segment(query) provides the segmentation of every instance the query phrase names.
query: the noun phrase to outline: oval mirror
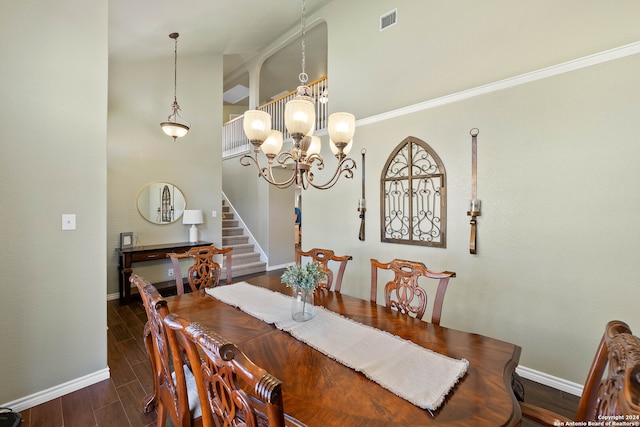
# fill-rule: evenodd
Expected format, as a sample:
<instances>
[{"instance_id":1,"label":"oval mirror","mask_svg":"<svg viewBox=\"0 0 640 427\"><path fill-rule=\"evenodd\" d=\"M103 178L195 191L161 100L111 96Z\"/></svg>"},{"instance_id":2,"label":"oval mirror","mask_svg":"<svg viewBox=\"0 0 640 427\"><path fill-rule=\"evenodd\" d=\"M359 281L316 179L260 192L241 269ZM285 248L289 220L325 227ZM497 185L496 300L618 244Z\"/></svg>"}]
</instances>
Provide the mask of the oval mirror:
<instances>
[{"instance_id":1,"label":"oval mirror","mask_svg":"<svg viewBox=\"0 0 640 427\"><path fill-rule=\"evenodd\" d=\"M137 207L140 214L147 220L155 224L170 224L180 219L183 214L186 204L184 196L180 189L171 183L163 182L155 182L146 185L139 193L137 197Z\"/></svg>"}]
</instances>

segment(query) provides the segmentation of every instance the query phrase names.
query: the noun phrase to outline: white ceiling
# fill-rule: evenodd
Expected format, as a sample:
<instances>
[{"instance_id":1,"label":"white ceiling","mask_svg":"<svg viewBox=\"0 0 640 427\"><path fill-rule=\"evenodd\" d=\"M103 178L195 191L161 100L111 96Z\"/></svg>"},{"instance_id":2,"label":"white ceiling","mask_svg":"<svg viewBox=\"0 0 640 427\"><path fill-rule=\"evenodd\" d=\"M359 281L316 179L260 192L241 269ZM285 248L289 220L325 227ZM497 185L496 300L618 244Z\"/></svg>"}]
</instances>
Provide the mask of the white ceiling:
<instances>
[{"instance_id":1,"label":"white ceiling","mask_svg":"<svg viewBox=\"0 0 640 427\"><path fill-rule=\"evenodd\" d=\"M178 42L178 55L191 54L222 53L224 57L224 71L226 75L290 29L300 25L302 6L302 0L134 0L109 0L109 48L110 58L120 60L173 56L173 41L168 37L171 32L181 33ZM306 0L306 17L333 0Z\"/></svg>"}]
</instances>

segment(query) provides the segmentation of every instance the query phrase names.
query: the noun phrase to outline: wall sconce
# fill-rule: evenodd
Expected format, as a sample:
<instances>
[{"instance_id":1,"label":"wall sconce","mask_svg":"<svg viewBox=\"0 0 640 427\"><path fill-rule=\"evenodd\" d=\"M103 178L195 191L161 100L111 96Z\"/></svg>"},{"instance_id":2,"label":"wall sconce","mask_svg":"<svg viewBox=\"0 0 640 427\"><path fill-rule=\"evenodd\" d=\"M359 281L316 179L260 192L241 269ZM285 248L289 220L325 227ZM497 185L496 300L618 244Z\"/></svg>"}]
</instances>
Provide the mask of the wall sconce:
<instances>
[{"instance_id":1,"label":"wall sconce","mask_svg":"<svg viewBox=\"0 0 640 427\"><path fill-rule=\"evenodd\" d=\"M477 230L476 217L480 216L481 202L477 197L477 136L479 132L478 128L473 128L470 132L472 139L472 199L470 200L469 209L466 214L471 217L470 224L471 224L470 247L470 254L476 254Z\"/></svg>"},{"instance_id":2,"label":"wall sconce","mask_svg":"<svg viewBox=\"0 0 640 427\"><path fill-rule=\"evenodd\" d=\"M183 214L183 224L187 225L191 225L189 232L189 243L196 243L198 240L198 232L196 224L203 224L203 214L202 210L185 210Z\"/></svg>"}]
</instances>

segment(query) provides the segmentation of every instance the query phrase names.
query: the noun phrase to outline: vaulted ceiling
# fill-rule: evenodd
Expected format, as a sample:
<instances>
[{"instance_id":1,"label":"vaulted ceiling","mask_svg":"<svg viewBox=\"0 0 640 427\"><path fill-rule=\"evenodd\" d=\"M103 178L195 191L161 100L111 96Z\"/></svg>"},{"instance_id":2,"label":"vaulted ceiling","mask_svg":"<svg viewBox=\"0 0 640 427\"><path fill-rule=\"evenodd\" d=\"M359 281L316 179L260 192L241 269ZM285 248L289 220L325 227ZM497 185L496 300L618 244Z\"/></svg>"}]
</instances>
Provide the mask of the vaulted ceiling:
<instances>
[{"instance_id":1,"label":"vaulted ceiling","mask_svg":"<svg viewBox=\"0 0 640 427\"><path fill-rule=\"evenodd\" d=\"M120 60L171 57L173 53L173 41L167 36L174 31L180 33L178 44L178 55L215 53L223 55L224 76L226 76L286 32L300 25L303 0L186 0L180 1L158 0L109 0L109 51L110 59ZM278 68L272 63L270 75L280 75L278 69L294 69L296 77L300 69L300 42L280 51ZM305 0L306 17L333 0ZM315 48L317 42L310 40L307 44L307 55L312 56L323 47ZM286 90L295 89L297 76L295 82L283 77ZM326 59L326 26L324 32L324 54ZM282 91L275 87L268 90L275 94ZM315 37L310 31L309 38ZM314 59L308 59L312 64Z\"/></svg>"}]
</instances>

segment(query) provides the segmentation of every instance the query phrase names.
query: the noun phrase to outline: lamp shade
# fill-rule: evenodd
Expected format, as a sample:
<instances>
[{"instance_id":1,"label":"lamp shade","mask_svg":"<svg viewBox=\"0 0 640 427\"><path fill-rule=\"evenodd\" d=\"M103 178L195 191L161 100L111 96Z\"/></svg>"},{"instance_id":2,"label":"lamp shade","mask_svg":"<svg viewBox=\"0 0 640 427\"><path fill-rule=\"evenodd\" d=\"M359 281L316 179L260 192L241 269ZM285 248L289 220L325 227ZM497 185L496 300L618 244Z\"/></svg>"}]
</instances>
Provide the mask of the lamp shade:
<instances>
[{"instance_id":1,"label":"lamp shade","mask_svg":"<svg viewBox=\"0 0 640 427\"><path fill-rule=\"evenodd\" d=\"M307 155L315 154L319 154L321 151L321 140L319 137L315 136L311 136L310 138L311 140L307 149Z\"/></svg>"},{"instance_id":2,"label":"lamp shade","mask_svg":"<svg viewBox=\"0 0 640 427\"><path fill-rule=\"evenodd\" d=\"M202 224L203 222L203 214L202 210L184 210L182 223L191 225L198 224Z\"/></svg>"},{"instance_id":3,"label":"lamp shade","mask_svg":"<svg viewBox=\"0 0 640 427\"><path fill-rule=\"evenodd\" d=\"M285 125L290 134L301 134L306 135L313 129L315 122L315 107L313 103L306 99L294 99L287 102L285 106Z\"/></svg>"},{"instance_id":4,"label":"lamp shade","mask_svg":"<svg viewBox=\"0 0 640 427\"><path fill-rule=\"evenodd\" d=\"M338 113L334 113L329 116L328 125L328 132L331 139L337 144L343 143L345 144L352 140L355 130L355 117L352 113L340 112Z\"/></svg>"},{"instance_id":5,"label":"lamp shade","mask_svg":"<svg viewBox=\"0 0 640 427\"><path fill-rule=\"evenodd\" d=\"M169 121L167 122L162 122L160 125L165 134L176 139L185 136L189 130L189 126L175 122Z\"/></svg>"},{"instance_id":6,"label":"lamp shade","mask_svg":"<svg viewBox=\"0 0 640 427\"><path fill-rule=\"evenodd\" d=\"M244 113L243 128L247 138L251 141L264 141L268 136L271 129L271 116L266 112L258 110L249 110Z\"/></svg>"},{"instance_id":7,"label":"lamp shade","mask_svg":"<svg viewBox=\"0 0 640 427\"><path fill-rule=\"evenodd\" d=\"M268 156L271 155L275 156L279 153L282 147L283 143L283 136L281 132L277 130L271 130L268 137L266 138L261 146L262 151Z\"/></svg>"}]
</instances>

